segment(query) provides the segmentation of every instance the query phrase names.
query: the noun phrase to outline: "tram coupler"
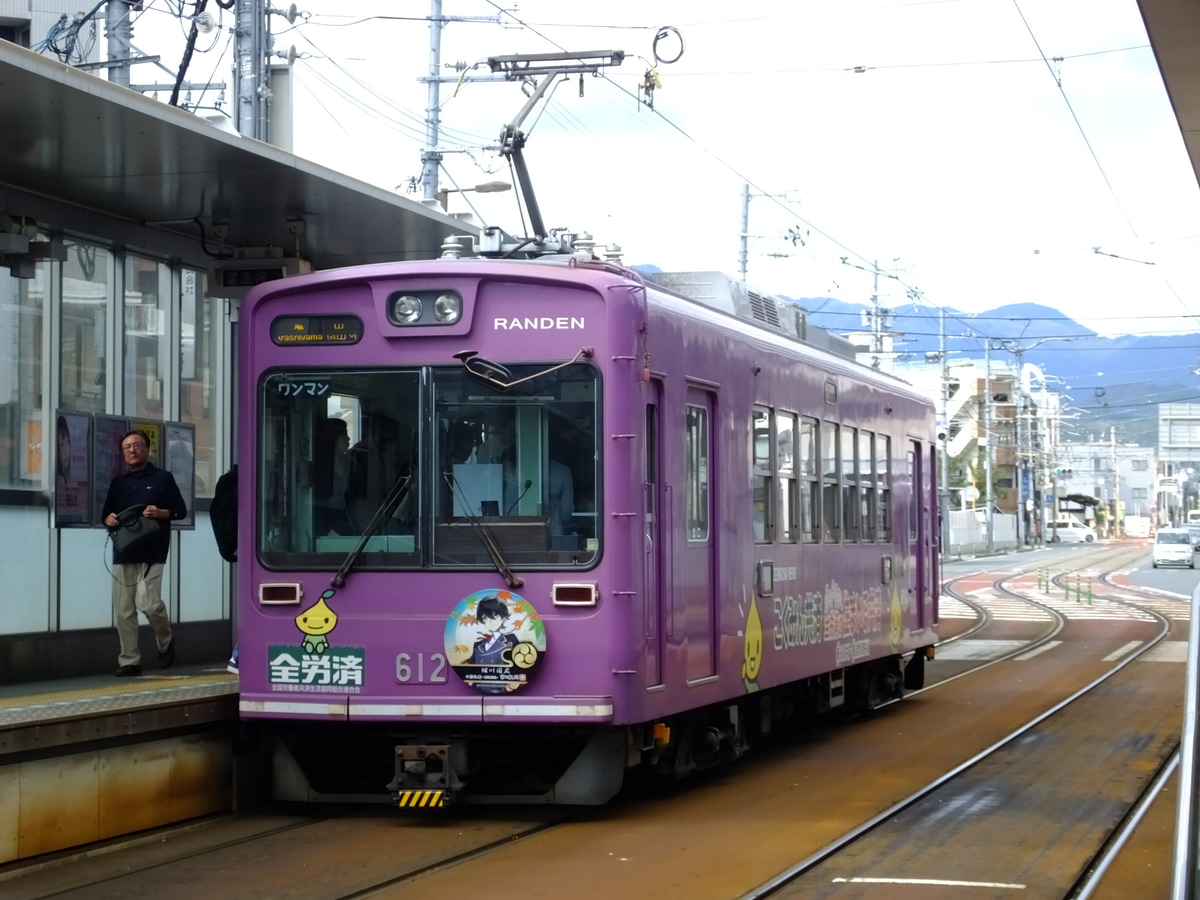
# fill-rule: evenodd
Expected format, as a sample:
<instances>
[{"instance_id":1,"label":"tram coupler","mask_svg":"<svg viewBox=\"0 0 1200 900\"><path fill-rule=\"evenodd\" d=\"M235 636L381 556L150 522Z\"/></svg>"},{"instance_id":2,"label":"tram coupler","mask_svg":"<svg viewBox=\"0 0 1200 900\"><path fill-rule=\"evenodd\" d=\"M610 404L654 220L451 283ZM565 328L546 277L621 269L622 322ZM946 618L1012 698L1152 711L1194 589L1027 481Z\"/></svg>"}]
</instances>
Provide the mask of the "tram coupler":
<instances>
[{"instance_id":1,"label":"tram coupler","mask_svg":"<svg viewBox=\"0 0 1200 900\"><path fill-rule=\"evenodd\" d=\"M387 789L395 794L397 805L402 808L435 808L447 806L464 787L451 764L451 745L396 745L395 750L396 769L393 781L387 785Z\"/></svg>"}]
</instances>

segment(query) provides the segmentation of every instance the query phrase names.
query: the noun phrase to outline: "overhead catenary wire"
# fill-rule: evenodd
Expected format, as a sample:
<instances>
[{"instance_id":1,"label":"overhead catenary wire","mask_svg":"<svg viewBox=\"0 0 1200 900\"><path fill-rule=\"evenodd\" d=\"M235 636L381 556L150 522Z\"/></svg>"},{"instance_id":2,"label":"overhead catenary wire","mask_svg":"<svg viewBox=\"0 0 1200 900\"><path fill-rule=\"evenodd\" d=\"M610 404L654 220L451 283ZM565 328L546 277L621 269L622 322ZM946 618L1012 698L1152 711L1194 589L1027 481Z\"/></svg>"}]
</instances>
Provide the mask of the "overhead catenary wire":
<instances>
[{"instance_id":1,"label":"overhead catenary wire","mask_svg":"<svg viewBox=\"0 0 1200 900\"><path fill-rule=\"evenodd\" d=\"M312 77L305 74L300 76L316 83L306 87L315 100L322 91L329 91L327 98L316 101L347 134L353 133L354 127L343 124L344 112L329 101L328 96L337 97L337 105L362 111L414 144L421 140L422 115L394 104L398 112L381 113L391 103L385 91L372 87L371 82L341 63L336 55L324 53L318 43L312 43L310 26L338 28L383 19L412 22L426 22L426 16L348 17L339 24L334 15L326 15L307 17L304 29L297 30L298 40L305 40L329 62L330 71ZM602 81L615 87L613 92L596 92L609 103L609 98L629 116L637 115L642 127L652 127L657 134L672 133L681 140L694 145L742 180L753 185L758 192L770 196L756 178L745 178L736 162L726 162L719 153L704 146L702 141L674 121L667 108L648 109L638 103L637 93L605 74ZM819 240L807 242L803 252L805 258L827 273L837 268L830 265L825 242L862 260L892 254L870 254L859 252L837 238L836 234L816 225L814 220L786 204L772 200L790 219L807 228ZM564 132L577 134L582 140L602 145L606 143L607 131L602 132L586 127L561 99L554 99L547 103L544 118L546 122L554 121ZM934 68L952 65L992 65L1008 63L1026 65L1035 61L1047 66L1047 56L1029 28L1039 53L1037 58L1025 58L937 61L926 64L919 60L871 67L882 70L893 68ZM490 2L490 6L507 21L518 23L532 34L558 48L563 47L547 33L547 29L562 26L578 27L578 23L536 23L511 14L498 3ZM494 143L494 137L451 132L447 131L446 144L474 152ZM1087 53L1067 54L1054 59L1072 59L1146 49L1144 44L1131 44ZM606 27L620 31L653 34L661 26L619 25L609 26L597 25L592 29ZM951 311L948 319L965 327L986 328L986 321L969 316L961 318ZM740 22L752 18L770 21L780 16L729 16L727 22ZM703 22L683 23L680 27L720 27L713 18ZM1179 290L1165 279L1163 284L1187 310ZM672 77L693 78L702 75L722 75L718 72L676 73ZM764 68L767 74L794 71L790 66ZM901 283L911 291L915 291L914 279L909 278ZM309 69L315 71L320 67L317 59ZM176 7L182 12L184 5L181 1ZM1081 128L1077 117L1073 116L1077 128ZM926 308L934 302L925 298ZM620 103L618 97L632 102ZM1014 3L1014 7L1020 15L1020 7Z\"/></svg>"}]
</instances>

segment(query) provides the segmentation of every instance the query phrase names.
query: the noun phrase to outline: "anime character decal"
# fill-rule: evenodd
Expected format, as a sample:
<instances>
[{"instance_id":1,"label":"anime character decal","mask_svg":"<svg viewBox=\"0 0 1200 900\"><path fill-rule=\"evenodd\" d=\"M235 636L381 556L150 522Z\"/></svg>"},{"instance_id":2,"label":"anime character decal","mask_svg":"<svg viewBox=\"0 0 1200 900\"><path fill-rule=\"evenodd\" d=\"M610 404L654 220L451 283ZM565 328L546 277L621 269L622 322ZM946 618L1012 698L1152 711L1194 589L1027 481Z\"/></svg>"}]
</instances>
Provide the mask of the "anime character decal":
<instances>
[{"instance_id":1,"label":"anime character decal","mask_svg":"<svg viewBox=\"0 0 1200 900\"><path fill-rule=\"evenodd\" d=\"M762 623L754 597L750 596L743 637L744 661L743 659L742 676L745 689L748 693L759 691L758 679L762 663L763 649L763 634Z\"/></svg>"},{"instance_id":2,"label":"anime character decal","mask_svg":"<svg viewBox=\"0 0 1200 900\"><path fill-rule=\"evenodd\" d=\"M306 653L317 654L323 653L329 646L327 636L337 625L337 616L325 601L334 597L335 590L326 590L315 604L298 615L295 620L297 626L304 635L302 646Z\"/></svg>"},{"instance_id":3,"label":"anime character decal","mask_svg":"<svg viewBox=\"0 0 1200 900\"><path fill-rule=\"evenodd\" d=\"M903 619L904 609L898 584L893 582L890 600L890 618L889 643L893 652L900 652L903 635Z\"/></svg>"},{"instance_id":4,"label":"anime character decal","mask_svg":"<svg viewBox=\"0 0 1200 900\"><path fill-rule=\"evenodd\" d=\"M541 662L546 650L545 624L527 600L510 591L483 590L472 593L457 604L447 621L444 639L446 655L456 673L465 682L488 694L502 694L512 692L527 684Z\"/></svg>"}]
</instances>

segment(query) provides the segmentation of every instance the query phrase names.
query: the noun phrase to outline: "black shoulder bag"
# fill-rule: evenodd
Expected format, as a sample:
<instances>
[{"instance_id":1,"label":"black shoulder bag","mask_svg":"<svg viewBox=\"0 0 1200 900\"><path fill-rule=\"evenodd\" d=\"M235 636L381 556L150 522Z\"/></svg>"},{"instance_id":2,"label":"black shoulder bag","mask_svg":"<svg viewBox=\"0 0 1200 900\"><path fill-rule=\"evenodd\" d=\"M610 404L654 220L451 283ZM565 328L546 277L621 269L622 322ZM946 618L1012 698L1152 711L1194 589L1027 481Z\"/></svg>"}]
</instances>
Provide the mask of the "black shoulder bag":
<instances>
[{"instance_id":1,"label":"black shoulder bag","mask_svg":"<svg viewBox=\"0 0 1200 900\"><path fill-rule=\"evenodd\" d=\"M119 524L112 534L113 545L119 553L125 553L140 547L160 533L161 525L157 519L143 515L146 506L142 504L129 507L115 514Z\"/></svg>"}]
</instances>

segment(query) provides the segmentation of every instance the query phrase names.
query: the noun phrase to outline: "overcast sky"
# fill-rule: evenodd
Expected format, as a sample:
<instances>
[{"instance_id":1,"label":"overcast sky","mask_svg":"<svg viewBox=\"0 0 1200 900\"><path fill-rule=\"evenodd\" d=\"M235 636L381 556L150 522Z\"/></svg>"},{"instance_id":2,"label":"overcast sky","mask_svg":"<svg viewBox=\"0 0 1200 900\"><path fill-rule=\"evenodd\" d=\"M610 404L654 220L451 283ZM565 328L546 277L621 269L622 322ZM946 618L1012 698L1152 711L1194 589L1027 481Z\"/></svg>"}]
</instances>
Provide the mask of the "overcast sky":
<instances>
[{"instance_id":1,"label":"overcast sky","mask_svg":"<svg viewBox=\"0 0 1200 900\"><path fill-rule=\"evenodd\" d=\"M572 77L525 119L526 154L545 224L591 232L600 243L619 243L629 264L653 263L666 270L709 269L738 273L743 184L750 183L748 281L775 293L868 302L875 286L870 271L878 261L882 301L897 306L915 291L926 304L978 313L1013 301L1045 303L1103 334L1200 331L1200 277L1195 262L1200 236L1200 196L1134 0L759 0L755 4L665 0L587 4L526 0L509 6L484 0L444 0L443 15L466 18L442 29L443 65L514 53L621 49L626 60L596 76ZM309 0L295 26L272 16L277 50L296 46L296 153L402 194L420 173L430 57L429 0ZM444 177L461 186L513 178L494 148L502 128L526 103L517 83L472 81L490 69L442 70L464 80L440 88ZM228 78L231 13L224 12L220 30L201 43L187 75L191 81ZM522 233L515 193L451 195L451 210L465 211L468 197L489 223ZM667 25L682 35L682 54L675 63L654 62L654 38ZM652 66L661 80L650 107L639 87ZM670 31L658 43L659 56L670 60L681 48ZM141 25L165 18L161 1Z\"/></svg>"}]
</instances>

